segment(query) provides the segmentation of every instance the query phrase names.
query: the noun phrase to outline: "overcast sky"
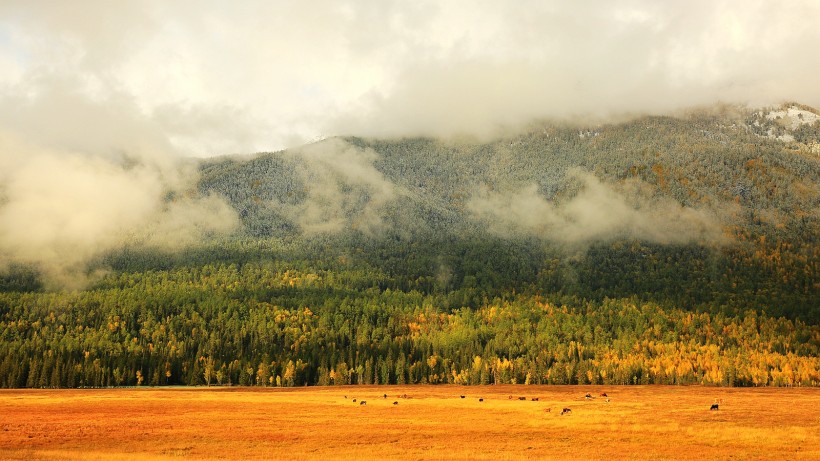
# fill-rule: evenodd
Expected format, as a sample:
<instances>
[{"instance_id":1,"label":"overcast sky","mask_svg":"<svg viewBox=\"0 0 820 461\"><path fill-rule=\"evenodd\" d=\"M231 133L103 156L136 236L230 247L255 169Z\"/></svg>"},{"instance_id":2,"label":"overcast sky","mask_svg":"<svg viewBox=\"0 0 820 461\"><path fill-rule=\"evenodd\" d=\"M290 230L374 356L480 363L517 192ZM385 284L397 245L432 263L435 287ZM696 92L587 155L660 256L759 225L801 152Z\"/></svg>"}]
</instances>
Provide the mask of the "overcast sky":
<instances>
[{"instance_id":1,"label":"overcast sky","mask_svg":"<svg viewBox=\"0 0 820 461\"><path fill-rule=\"evenodd\" d=\"M793 100L819 107L820 1L713 0L501 1L261 1L153 0L133 1L83 0L66 1L4 0L0 4L0 137L48 149L117 154L204 156L273 150L336 134L409 135L488 134L541 117L659 112L720 101L758 105ZM12 160L0 152L0 167Z\"/></svg>"}]
</instances>

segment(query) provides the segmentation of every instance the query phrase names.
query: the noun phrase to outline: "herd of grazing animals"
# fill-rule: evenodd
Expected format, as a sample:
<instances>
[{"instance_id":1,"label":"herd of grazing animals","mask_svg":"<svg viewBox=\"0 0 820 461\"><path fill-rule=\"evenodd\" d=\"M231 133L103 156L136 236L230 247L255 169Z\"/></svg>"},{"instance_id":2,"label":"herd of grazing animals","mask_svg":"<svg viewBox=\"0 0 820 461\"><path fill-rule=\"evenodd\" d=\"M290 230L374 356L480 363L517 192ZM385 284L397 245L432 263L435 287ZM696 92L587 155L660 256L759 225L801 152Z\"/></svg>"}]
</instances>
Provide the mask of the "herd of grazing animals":
<instances>
[{"instance_id":1,"label":"herd of grazing animals","mask_svg":"<svg viewBox=\"0 0 820 461\"><path fill-rule=\"evenodd\" d=\"M559 415L571 414L572 410L568 407L564 407ZM395 396L398 398L405 399L412 398L405 394ZM540 397L532 397L530 400L534 402L540 401ZM516 399L522 401L526 401L527 397L521 396ZM589 393L584 396L588 400L594 398ZM358 402L360 406L366 405L366 401L362 400ZM467 395L459 395L460 399L465 399ZM514 400L514 396L510 395L507 400ZM551 408L547 407L544 412L551 412ZM399 403L397 400L392 402L393 405L398 405ZM601 393L600 397L607 397L606 393ZM484 398L478 398L478 402L484 402ZM353 397L352 402L356 404L357 399ZM381 396L385 399L388 397L386 393ZM717 405L713 405L712 409L716 409ZM343 399L349 399L346 394ZM610 402L608 397L605 402Z\"/></svg>"},{"instance_id":2,"label":"herd of grazing animals","mask_svg":"<svg viewBox=\"0 0 820 461\"><path fill-rule=\"evenodd\" d=\"M715 399L715 403L711 404L709 411L719 411L719 406L718 399ZM563 407L559 415L571 414L572 410L568 407ZM599 393L599 397L605 398L605 402L609 404L610 400L606 392ZM589 392L583 397L587 400L591 400L595 398ZM410 399L407 394L397 395L397 398ZM534 402L538 402L540 398L538 397L532 397L530 400ZM366 401L363 400L359 402L360 407L366 405ZM518 397L518 401L526 401L526 397ZM507 400L514 400L514 396L510 395ZM551 412L551 408L547 407L544 411L547 412ZM392 405L398 405L399 401L393 401ZM460 399L465 399L466 395L460 395ZM352 402L356 404L357 399L353 397ZM383 394L383 398L387 400L387 394ZM478 401L483 402L485 398L479 398ZM347 394L343 398L348 399ZM722 398L720 402L722 404Z\"/></svg>"}]
</instances>

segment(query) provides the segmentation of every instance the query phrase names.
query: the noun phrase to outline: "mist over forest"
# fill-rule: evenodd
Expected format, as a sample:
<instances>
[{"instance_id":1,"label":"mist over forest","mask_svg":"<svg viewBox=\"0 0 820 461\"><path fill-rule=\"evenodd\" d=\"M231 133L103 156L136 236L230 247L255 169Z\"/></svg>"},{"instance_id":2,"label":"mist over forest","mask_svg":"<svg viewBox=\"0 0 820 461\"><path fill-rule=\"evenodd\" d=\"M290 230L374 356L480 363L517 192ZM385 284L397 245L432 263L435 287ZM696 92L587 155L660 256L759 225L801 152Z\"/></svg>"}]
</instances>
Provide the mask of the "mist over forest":
<instances>
[{"instance_id":1,"label":"mist over forest","mask_svg":"<svg viewBox=\"0 0 820 461\"><path fill-rule=\"evenodd\" d=\"M554 274L549 289L605 297L667 292L691 306L708 303L733 286L731 261L755 269L754 281L742 279L751 308L788 316L817 319L816 239L818 232L817 114L811 107L792 104L760 110L736 106L709 107L678 116L646 116L610 123L534 122L525 130L489 141L472 138L385 138L337 137L278 152L170 162L163 166L128 157L105 162L94 156L66 159L44 152L10 170L4 189L2 248L6 285L28 273L32 286L46 289L89 288L112 272L161 268L187 264L184 256L207 248L259 241L270 247L288 248L287 258L347 261L380 269L392 278L446 280L446 289L456 289L476 276L492 291L494 277L537 290L547 269ZM514 278L500 260L476 253L468 258L454 250L455 246L527 247L527 255L508 255L509 263L529 268ZM595 277L581 269L613 273L636 270L623 281L611 274L588 286ZM695 259L709 255L696 279L685 285ZM225 256L224 262L244 262L245 254ZM649 285L631 290L617 287L638 281ZM786 303L767 297L780 296L795 298ZM775 264L761 255L780 254ZM129 260L134 253L144 254L139 263ZM667 250L685 255L668 260ZM416 265L393 260L412 257Z\"/></svg>"},{"instance_id":2,"label":"mist over forest","mask_svg":"<svg viewBox=\"0 0 820 461\"><path fill-rule=\"evenodd\" d=\"M785 7L736 0L665 3L643 0L606 2L424 2L365 5L355 2L246 2L234 8L215 1L81 2L69 5L9 0L0 9L0 387L66 387L136 385L303 385L402 383L696 384L742 386L820 385L820 92L817 60L808 59L820 45L820 3L796 0Z\"/></svg>"},{"instance_id":3,"label":"mist over forest","mask_svg":"<svg viewBox=\"0 0 820 461\"><path fill-rule=\"evenodd\" d=\"M0 371L5 387L195 384L274 385L400 383L660 383L734 385L816 385L820 289L818 274L820 223L820 123L815 109L791 103L763 109L728 106L694 110L683 116L642 116L615 123L589 124L541 121L517 133L487 141L473 138L394 138L337 137L277 152L181 161L161 170L127 157L117 165L89 159L65 164L59 179L40 180L23 167L4 188L4 263L0 295L5 355ZM100 195L91 189L60 188L60 179L84 176L125 185L121 195ZM62 206L45 222L41 215L58 194ZM109 227L96 228L96 213L115 213ZM16 226L36 217L38 224L25 233Z\"/></svg>"}]
</instances>

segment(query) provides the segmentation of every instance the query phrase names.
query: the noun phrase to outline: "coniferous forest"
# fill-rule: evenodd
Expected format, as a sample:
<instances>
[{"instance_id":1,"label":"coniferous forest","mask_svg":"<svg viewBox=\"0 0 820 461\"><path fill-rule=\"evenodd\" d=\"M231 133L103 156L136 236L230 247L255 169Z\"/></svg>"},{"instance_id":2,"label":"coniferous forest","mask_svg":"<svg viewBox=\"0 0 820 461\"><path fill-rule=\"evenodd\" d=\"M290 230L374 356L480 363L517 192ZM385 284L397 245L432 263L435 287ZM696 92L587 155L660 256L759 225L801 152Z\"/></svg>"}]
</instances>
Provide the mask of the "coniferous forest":
<instances>
[{"instance_id":1,"label":"coniferous forest","mask_svg":"<svg viewBox=\"0 0 820 461\"><path fill-rule=\"evenodd\" d=\"M580 125L544 123L493 141L471 140L336 138L281 152L203 160L198 163L198 181L185 194L222 200L236 213L237 228L172 248L134 239L95 255L82 267L83 286L68 287L53 283L44 268L25 264L6 264L0 277L0 387L78 387L164 385L236 385L275 386L436 383L641 384L701 384L725 386L818 386L820 375L820 122L793 125L763 112L725 106L674 117L642 117L619 123ZM168 193L169 205L185 197Z\"/></svg>"}]
</instances>

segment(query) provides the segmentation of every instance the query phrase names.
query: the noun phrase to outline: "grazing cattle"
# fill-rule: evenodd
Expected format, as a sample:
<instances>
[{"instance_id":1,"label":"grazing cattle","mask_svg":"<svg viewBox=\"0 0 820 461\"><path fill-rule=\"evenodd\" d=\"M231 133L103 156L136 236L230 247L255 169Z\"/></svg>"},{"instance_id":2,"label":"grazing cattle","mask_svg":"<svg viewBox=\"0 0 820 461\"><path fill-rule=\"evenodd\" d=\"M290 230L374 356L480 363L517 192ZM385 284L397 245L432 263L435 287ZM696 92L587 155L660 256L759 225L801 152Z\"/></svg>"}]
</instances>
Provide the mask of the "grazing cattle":
<instances>
[{"instance_id":1,"label":"grazing cattle","mask_svg":"<svg viewBox=\"0 0 820 461\"><path fill-rule=\"evenodd\" d=\"M385 398L387 398L387 394L383 394L383 398L387 399Z\"/></svg>"},{"instance_id":2,"label":"grazing cattle","mask_svg":"<svg viewBox=\"0 0 820 461\"><path fill-rule=\"evenodd\" d=\"M345 394L344 398L347 399L347 397Z\"/></svg>"},{"instance_id":3,"label":"grazing cattle","mask_svg":"<svg viewBox=\"0 0 820 461\"><path fill-rule=\"evenodd\" d=\"M523 401L527 400L526 399L526 397L518 397L518 400Z\"/></svg>"},{"instance_id":4,"label":"grazing cattle","mask_svg":"<svg viewBox=\"0 0 820 461\"><path fill-rule=\"evenodd\" d=\"M719 406L716 402L715 404L712 404L710 408L710 412L712 410L719 410Z\"/></svg>"},{"instance_id":5,"label":"grazing cattle","mask_svg":"<svg viewBox=\"0 0 820 461\"><path fill-rule=\"evenodd\" d=\"M364 400L360 402L360 405L366 405L366 400L365 402Z\"/></svg>"},{"instance_id":6,"label":"grazing cattle","mask_svg":"<svg viewBox=\"0 0 820 461\"><path fill-rule=\"evenodd\" d=\"M463 399L465 398L465 395L460 395L460 398Z\"/></svg>"},{"instance_id":7,"label":"grazing cattle","mask_svg":"<svg viewBox=\"0 0 820 461\"><path fill-rule=\"evenodd\" d=\"M479 398L479 402L483 402L485 400L483 398Z\"/></svg>"},{"instance_id":8,"label":"grazing cattle","mask_svg":"<svg viewBox=\"0 0 820 461\"><path fill-rule=\"evenodd\" d=\"M606 398L605 402L608 403L610 402L610 399L608 398Z\"/></svg>"},{"instance_id":9,"label":"grazing cattle","mask_svg":"<svg viewBox=\"0 0 820 461\"><path fill-rule=\"evenodd\" d=\"M398 405L398 401L394 401L393 404L394 405Z\"/></svg>"},{"instance_id":10,"label":"grazing cattle","mask_svg":"<svg viewBox=\"0 0 820 461\"><path fill-rule=\"evenodd\" d=\"M601 392L600 397L608 397L607 393L602 393Z\"/></svg>"},{"instance_id":11,"label":"grazing cattle","mask_svg":"<svg viewBox=\"0 0 820 461\"><path fill-rule=\"evenodd\" d=\"M539 401L539 398L537 397L533 398L532 397L531 401Z\"/></svg>"},{"instance_id":12,"label":"grazing cattle","mask_svg":"<svg viewBox=\"0 0 820 461\"><path fill-rule=\"evenodd\" d=\"M551 412L551 408L547 408L546 407L545 412Z\"/></svg>"},{"instance_id":13,"label":"grazing cattle","mask_svg":"<svg viewBox=\"0 0 820 461\"><path fill-rule=\"evenodd\" d=\"M357 399L353 398L355 399L352 399L352 402L355 403L357 402Z\"/></svg>"},{"instance_id":14,"label":"grazing cattle","mask_svg":"<svg viewBox=\"0 0 820 461\"><path fill-rule=\"evenodd\" d=\"M585 396L585 399L592 399L592 398L591 394L587 393Z\"/></svg>"},{"instance_id":15,"label":"grazing cattle","mask_svg":"<svg viewBox=\"0 0 820 461\"><path fill-rule=\"evenodd\" d=\"M567 414L571 414L571 409L566 407L562 409L561 414L562 415Z\"/></svg>"},{"instance_id":16,"label":"grazing cattle","mask_svg":"<svg viewBox=\"0 0 820 461\"><path fill-rule=\"evenodd\" d=\"M513 396L511 395L509 395L508 400L513 400Z\"/></svg>"}]
</instances>

